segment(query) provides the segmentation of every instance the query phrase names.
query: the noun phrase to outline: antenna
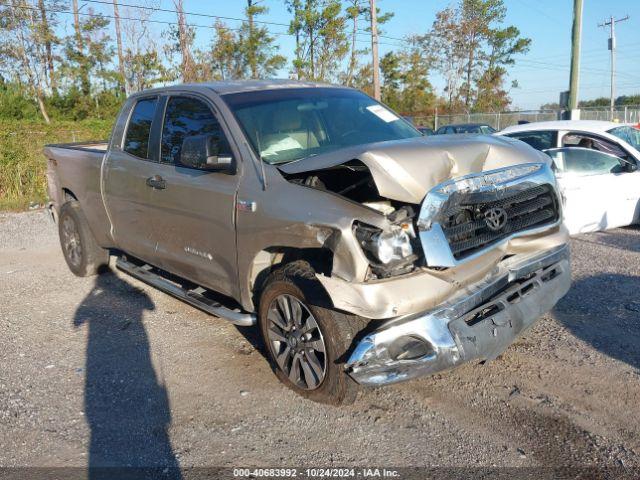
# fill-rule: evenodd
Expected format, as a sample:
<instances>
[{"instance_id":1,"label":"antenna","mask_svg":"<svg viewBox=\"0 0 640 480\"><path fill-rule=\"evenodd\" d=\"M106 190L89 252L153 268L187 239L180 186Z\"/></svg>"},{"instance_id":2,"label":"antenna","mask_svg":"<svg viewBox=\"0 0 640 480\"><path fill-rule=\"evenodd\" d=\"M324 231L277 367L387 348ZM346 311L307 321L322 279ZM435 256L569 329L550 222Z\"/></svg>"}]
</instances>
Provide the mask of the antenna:
<instances>
[{"instance_id":1,"label":"antenna","mask_svg":"<svg viewBox=\"0 0 640 480\"><path fill-rule=\"evenodd\" d=\"M263 185L263 190L267 190L267 183L265 171L264 166L264 160L262 154L261 144L260 137L260 133L256 128L256 139L258 151L259 160L260 164L259 166L261 173Z\"/></svg>"}]
</instances>

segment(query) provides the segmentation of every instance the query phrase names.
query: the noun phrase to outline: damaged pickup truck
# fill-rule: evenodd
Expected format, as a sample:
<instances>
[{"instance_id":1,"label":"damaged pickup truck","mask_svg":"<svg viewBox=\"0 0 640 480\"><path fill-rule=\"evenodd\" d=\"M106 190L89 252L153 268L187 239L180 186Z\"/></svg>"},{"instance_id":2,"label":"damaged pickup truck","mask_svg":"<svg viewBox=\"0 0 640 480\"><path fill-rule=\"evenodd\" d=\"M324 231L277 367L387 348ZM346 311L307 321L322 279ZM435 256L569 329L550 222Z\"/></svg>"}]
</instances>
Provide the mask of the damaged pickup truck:
<instances>
[{"instance_id":1,"label":"damaged pickup truck","mask_svg":"<svg viewBox=\"0 0 640 480\"><path fill-rule=\"evenodd\" d=\"M545 155L516 140L490 136L424 137L402 118L364 94L349 88L287 81L252 81L173 86L134 94L124 105L108 142L47 146L49 191L64 256L72 273L83 276L99 273L114 255L117 268L203 310L240 326L258 325L276 375L291 389L312 400L336 404L354 400L358 385L378 386L439 372L461 364L494 359L566 293L570 285L569 251L555 179Z\"/></svg>"}]
</instances>

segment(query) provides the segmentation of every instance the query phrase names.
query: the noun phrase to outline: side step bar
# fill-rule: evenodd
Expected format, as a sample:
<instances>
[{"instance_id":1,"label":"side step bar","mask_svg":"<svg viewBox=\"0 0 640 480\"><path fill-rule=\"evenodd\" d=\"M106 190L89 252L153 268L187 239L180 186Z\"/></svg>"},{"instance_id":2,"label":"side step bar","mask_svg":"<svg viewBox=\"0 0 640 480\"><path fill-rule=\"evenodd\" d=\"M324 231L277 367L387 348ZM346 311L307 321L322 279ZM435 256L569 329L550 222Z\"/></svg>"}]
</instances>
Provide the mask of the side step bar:
<instances>
[{"instance_id":1,"label":"side step bar","mask_svg":"<svg viewBox=\"0 0 640 480\"><path fill-rule=\"evenodd\" d=\"M118 258L116 262L117 268L138 279L156 288L209 314L219 317L239 326L251 326L256 324L256 316L253 314L245 313L227 308L215 301L203 295L206 290L200 287L191 290L187 290L157 274L151 271L152 267L147 265L141 266L136 265L122 258Z\"/></svg>"}]
</instances>

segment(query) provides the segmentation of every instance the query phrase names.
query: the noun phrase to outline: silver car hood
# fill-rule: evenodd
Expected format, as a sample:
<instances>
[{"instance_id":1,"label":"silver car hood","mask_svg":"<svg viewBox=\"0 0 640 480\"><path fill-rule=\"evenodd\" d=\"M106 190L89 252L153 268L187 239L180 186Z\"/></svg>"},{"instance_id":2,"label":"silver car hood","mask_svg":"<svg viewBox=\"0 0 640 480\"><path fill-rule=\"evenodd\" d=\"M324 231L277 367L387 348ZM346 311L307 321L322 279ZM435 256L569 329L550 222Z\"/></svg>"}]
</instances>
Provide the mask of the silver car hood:
<instances>
[{"instance_id":1,"label":"silver car hood","mask_svg":"<svg viewBox=\"0 0 640 480\"><path fill-rule=\"evenodd\" d=\"M520 141L504 137L484 135L443 135L361 145L346 148L289 163L278 167L284 174L296 174L331 168L355 159L362 161L370 170L380 195L389 199L416 204L421 203L428 191L444 181L461 176L523 163L536 162L550 163L549 157Z\"/></svg>"}]
</instances>

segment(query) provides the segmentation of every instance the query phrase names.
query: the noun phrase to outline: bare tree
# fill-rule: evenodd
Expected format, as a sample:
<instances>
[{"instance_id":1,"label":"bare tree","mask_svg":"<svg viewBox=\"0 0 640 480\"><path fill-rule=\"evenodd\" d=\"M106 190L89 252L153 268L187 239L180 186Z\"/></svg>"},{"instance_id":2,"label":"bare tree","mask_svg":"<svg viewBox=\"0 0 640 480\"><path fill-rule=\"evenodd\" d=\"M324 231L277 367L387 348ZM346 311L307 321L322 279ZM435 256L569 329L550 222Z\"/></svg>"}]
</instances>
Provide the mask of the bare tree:
<instances>
[{"instance_id":1,"label":"bare tree","mask_svg":"<svg viewBox=\"0 0 640 480\"><path fill-rule=\"evenodd\" d=\"M196 80L196 71L194 61L190 51L194 34L189 29L186 20L183 5L183 0L174 0L178 21L178 37L180 50L182 58L181 63L181 69L182 77L184 82L190 82Z\"/></svg>"},{"instance_id":2,"label":"bare tree","mask_svg":"<svg viewBox=\"0 0 640 480\"><path fill-rule=\"evenodd\" d=\"M22 85L26 84L28 94L34 98L46 123L51 122L45 104L46 66L46 56L42 44L39 40L39 33L40 27L39 22L36 18L36 11L24 0L11 0L11 5L5 5L2 21L3 28L0 32L0 46L1 60L5 68L10 69L14 72L16 78Z\"/></svg>"},{"instance_id":3,"label":"bare tree","mask_svg":"<svg viewBox=\"0 0 640 480\"><path fill-rule=\"evenodd\" d=\"M129 90L128 85L126 79L126 74L124 64L121 29L119 10L117 0L113 0L114 19L116 35L117 46L118 60L118 68L120 76L120 86L122 91L126 94L128 94L130 89Z\"/></svg>"},{"instance_id":4,"label":"bare tree","mask_svg":"<svg viewBox=\"0 0 640 480\"><path fill-rule=\"evenodd\" d=\"M135 20L124 21L123 26L126 48L123 53L125 80L129 93L143 90L166 80L166 71L159 56L157 46L151 36L148 26L148 21L153 11L147 8L141 8L129 7L126 11L126 16ZM154 6L157 2L148 2L143 6Z\"/></svg>"},{"instance_id":5,"label":"bare tree","mask_svg":"<svg viewBox=\"0 0 640 480\"><path fill-rule=\"evenodd\" d=\"M359 52L356 45L358 26L358 19L365 11L361 4L361 0L350 0L349 5L346 10L348 19L352 20L351 43L351 49L346 78L346 85L351 86L353 82L353 78L358 64L358 56Z\"/></svg>"},{"instance_id":6,"label":"bare tree","mask_svg":"<svg viewBox=\"0 0 640 480\"><path fill-rule=\"evenodd\" d=\"M57 80L54 67L53 54L53 47L52 45L55 37L50 27L44 0L38 0L38 8L40 12L40 33L45 47L46 57L46 65L50 86L53 94L57 96Z\"/></svg>"},{"instance_id":7,"label":"bare tree","mask_svg":"<svg viewBox=\"0 0 640 480\"><path fill-rule=\"evenodd\" d=\"M73 0L72 4L74 20L75 40L75 48L78 59L80 79L82 93L86 96L90 96L91 86L89 75L89 66L86 60L84 40L79 16L78 0Z\"/></svg>"},{"instance_id":8,"label":"bare tree","mask_svg":"<svg viewBox=\"0 0 640 480\"><path fill-rule=\"evenodd\" d=\"M504 0L458 0L457 6L444 9L436 14L436 19L428 36L430 40L430 51L434 52L437 62L437 67L447 79L447 90L450 110L461 108L468 112L478 108L505 108L509 101L504 85L506 71L505 66L514 64L514 55L525 53L531 44L529 39L521 37L518 29L512 26L503 26L506 16L506 8Z\"/></svg>"},{"instance_id":9,"label":"bare tree","mask_svg":"<svg viewBox=\"0 0 640 480\"><path fill-rule=\"evenodd\" d=\"M436 59L435 65L437 70L440 71L445 78L446 82L445 92L447 96L449 110L453 109L453 104L459 97L459 91L464 70L465 62L465 55L464 48L459 30L459 18L456 11L451 7L438 12L427 40L428 44L426 48L434 52Z\"/></svg>"}]
</instances>

